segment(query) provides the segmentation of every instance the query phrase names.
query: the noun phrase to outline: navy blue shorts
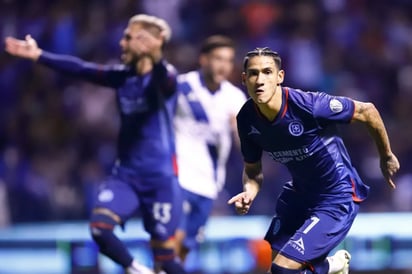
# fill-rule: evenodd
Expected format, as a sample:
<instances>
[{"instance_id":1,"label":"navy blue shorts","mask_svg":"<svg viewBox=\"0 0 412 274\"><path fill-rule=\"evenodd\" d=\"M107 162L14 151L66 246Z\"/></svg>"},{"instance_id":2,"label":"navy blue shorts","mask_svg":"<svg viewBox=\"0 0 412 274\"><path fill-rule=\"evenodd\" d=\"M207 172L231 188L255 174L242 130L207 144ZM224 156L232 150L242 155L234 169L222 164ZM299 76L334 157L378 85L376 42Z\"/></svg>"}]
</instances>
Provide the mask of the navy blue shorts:
<instances>
[{"instance_id":1,"label":"navy blue shorts","mask_svg":"<svg viewBox=\"0 0 412 274\"><path fill-rule=\"evenodd\" d=\"M329 252L335 248L346 236L349 231L358 212L359 205L352 201L339 204L335 204L321 205L310 207L302 203L302 199L292 194L291 191L284 191L278 200L276 209L276 213L264 238L270 243L273 250L278 252L286 257L301 263L314 263L325 259Z\"/></svg>"},{"instance_id":2,"label":"navy blue shorts","mask_svg":"<svg viewBox=\"0 0 412 274\"><path fill-rule=\"evenodd\" d=\"M166 240L174 235L180 220L182 212L182 194L176 176L150 177L143 180L133 179L122 179L112 176L102 183L98 190L94 208L107 208L119 216L123 224L135 214L139 210L141 211L145 230L150 234L152 239L162 240Z\"/></svg>"},{"instance_id":3,"label":"navy blue shorts","mask_svg":"<svg viewBox=\"0 0 412 274\"><path fill-rule=\"evenodd\" d=\"M183 209L184 207L183 213L179 227L181 230L185 231L186 235L183 243L187 248L192 249L198 246L204 239L204 228L210 214L212 210L214 200L191 192L189 192L183 189L184 204Z\"/></svg>"}]
</instances>

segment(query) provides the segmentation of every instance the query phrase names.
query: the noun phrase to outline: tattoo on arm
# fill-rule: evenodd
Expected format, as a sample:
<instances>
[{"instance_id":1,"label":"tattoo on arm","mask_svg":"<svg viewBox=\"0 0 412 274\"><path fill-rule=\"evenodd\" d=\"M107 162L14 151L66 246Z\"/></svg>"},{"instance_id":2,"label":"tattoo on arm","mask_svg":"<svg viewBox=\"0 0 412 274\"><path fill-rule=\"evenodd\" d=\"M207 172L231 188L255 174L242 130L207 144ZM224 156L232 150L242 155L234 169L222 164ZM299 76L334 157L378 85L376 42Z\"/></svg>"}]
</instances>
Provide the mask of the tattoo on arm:
<instances>
[{"instance_id":1,"label":"tattoo on arm","mask_svg":"<svg viewBox=\"0 0 412 274\"><path fill-rule=\"evenodd\" d=\"M378 111L372 103L368 103L360 102L355 101L356 111L355 109L354 120L364 123L368 128L368 130L374 140L378 150L381 157L385 157L391 154L390 144L387 132L383 121Z\"/></svg>"}]
</instances>

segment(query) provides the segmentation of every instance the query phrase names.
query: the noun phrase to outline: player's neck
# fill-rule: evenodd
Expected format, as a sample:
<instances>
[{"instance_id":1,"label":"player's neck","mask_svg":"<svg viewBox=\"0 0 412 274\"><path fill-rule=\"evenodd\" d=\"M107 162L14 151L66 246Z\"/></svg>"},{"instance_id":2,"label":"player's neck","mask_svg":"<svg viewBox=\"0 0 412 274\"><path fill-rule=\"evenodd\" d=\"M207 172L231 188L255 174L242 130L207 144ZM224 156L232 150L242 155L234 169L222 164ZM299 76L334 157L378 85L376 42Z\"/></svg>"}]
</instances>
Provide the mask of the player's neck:
<instances>
[{"instance_id":1,"label":"player's neck","mask_svg":"<svg viewBox=\"0 0 412 274\"><path fill-rule=\"evenodd\" d=\"M202 72L201 77L206 87L211 93L214 93L221 88L220 87L221 84L214 81L213 77L209 75L204 72Z\"/></svg>"},{"instance_id":2,"label":"player's neck","mask_svg":"<svg viewBox=\"0 0 412 274\"><path fill-rule=\"evenodd\" d=\"M143 75L150 72L153 68L153 63L151 59L147 57L142 57L136 64L136 73L139 75Z\"/></svg>"}]
</instances>

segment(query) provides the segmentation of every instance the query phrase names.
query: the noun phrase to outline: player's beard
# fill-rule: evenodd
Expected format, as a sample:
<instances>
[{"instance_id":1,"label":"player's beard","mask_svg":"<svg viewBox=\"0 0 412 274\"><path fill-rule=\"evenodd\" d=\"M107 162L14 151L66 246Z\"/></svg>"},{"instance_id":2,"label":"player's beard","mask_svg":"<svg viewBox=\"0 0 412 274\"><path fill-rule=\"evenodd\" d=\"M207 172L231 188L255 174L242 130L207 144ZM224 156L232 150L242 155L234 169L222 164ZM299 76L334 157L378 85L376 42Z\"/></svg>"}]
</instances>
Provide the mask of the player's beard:
<instances>
[{"instance_id":1,"label":"player's beard","mask_svg":"<svg viewBox=\"0 0 412 274\"><path fill-rule=\"evenodd\" d=\"M214 85L215 86L220 86L222 82L226 80L227 78L224 73L222 73L218 72L214 73L212 71L208 71L205 76L205 80L209 82L209 83Z\"/></svg>"},{"instance_id":2,"label":"player's beard","mask_svg":"<svg viewBox=\"0 0 412 274\"><path fill-rule=\"evenodd\" d=\"M136 54L134 54L130 52L123 52L121 55L121 59L124 64L126 65L135 66L138 62L140 59L140 57Z\"/></svg>"}]
</instances>

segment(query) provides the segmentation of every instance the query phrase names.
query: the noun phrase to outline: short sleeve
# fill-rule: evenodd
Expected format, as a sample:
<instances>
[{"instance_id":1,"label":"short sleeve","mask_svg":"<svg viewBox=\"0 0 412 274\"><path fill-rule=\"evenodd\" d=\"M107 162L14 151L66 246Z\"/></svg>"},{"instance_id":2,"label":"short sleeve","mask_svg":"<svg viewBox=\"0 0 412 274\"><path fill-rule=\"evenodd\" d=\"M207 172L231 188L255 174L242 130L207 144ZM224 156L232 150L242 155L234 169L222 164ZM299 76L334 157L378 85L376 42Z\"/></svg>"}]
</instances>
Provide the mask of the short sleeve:
<instances>
[{"instance_id":1,"label":"short sleeve","mask_svg":"<svg viewBox=\"0 0 412 274\"><path fill-rule=\"evenodd\" d=\"M254 163L260 161L262 156L262 148L255 143L250 137L249 133L252 127L248 121L247 119L242 119L242 110L237 117L237 124L241 147L241 151L243 158L244 161L248 163Z\"/></svg>"},{"instance_id":2,"label":"short sleeve","mask_svg":"<svg viewBox=\"0 0 412 274\"><path fill-rule=\"evenodd\" d=\"M353 116L355 107L352 99L347 97L337 96L332 96L325 93L318 93L314 99L313 110L313 114L315 118L319 120L324 122L345 123L349 123Z\"/></svg>"}]
</instances>

